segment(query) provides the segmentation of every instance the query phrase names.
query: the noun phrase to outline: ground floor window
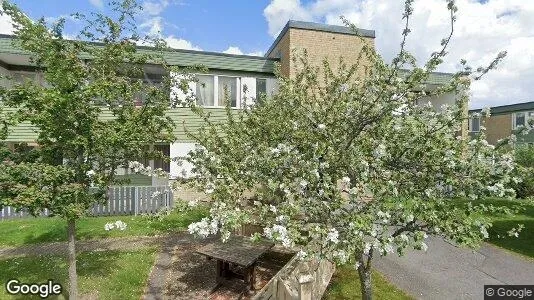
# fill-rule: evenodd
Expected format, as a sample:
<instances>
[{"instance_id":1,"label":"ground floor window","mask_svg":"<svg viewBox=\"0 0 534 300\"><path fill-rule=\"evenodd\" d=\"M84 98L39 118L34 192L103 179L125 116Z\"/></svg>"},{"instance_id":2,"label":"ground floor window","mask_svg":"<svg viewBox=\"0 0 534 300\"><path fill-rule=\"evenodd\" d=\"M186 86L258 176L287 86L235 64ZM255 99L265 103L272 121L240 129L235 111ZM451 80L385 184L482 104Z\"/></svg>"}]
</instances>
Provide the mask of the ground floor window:
<instances>
[{"instance_id":1,"label":"ground floor window","mask_svg":"<svg viewBox=\"0 0 534 300\"><path fill-rule=\"evenodd\" d=\"M163 144L159 145L155 145L153 149L159 153L156 153L162 157L156 158L154 160L154 169L161 169L166 172L170 172L170 162L169 158L170 154L170 145L168 144Z\"/></svg>"}]
</instances>

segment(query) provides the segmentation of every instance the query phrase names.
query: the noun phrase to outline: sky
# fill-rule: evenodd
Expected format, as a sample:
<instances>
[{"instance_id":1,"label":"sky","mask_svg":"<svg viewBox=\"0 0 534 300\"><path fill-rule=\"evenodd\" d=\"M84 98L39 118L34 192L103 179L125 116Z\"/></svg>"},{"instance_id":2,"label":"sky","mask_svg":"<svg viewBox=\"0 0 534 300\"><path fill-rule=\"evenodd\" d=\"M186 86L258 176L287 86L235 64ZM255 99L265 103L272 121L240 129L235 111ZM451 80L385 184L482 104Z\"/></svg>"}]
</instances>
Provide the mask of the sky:
<instances>
[{"instance_id":1,"label":"sky","mask_svg":"<svg viewBox=\"0 0 534 300\"><path fill-rule=\"evenodd\" d=\"M399 49L403 1L399 0L227 0L223 1L203 0L138 0L144 10L136 17L139 29L145 33L157 34L166 39L169 45L174 48L222 52L236 54L263 55L289 19L341 25L340 15L344 16L358 27L377 31L375 42L379 53L389 62ZM473 67L485 66L501 51L507 51L508 55L500 66L480 81L474 82L471 88L471 108L511 104L521 102L534 101L534 0L457 0L458 19L448 56L438 71L453 72L460 69L459 61L463 58ZM450 29L445 0L414 0L414 15L410 21L412 31L407 40L407 47L422 64L440 45L440 40L445 37ZM108 0L11 0L33 19L43 17L51 22L62 16L67 18L67 34L74 36L80 25L67 17L74 12L106 11ZM0 14L0 33L10 33L12 29L6 16Z\"/></svg>"}]
</instances>

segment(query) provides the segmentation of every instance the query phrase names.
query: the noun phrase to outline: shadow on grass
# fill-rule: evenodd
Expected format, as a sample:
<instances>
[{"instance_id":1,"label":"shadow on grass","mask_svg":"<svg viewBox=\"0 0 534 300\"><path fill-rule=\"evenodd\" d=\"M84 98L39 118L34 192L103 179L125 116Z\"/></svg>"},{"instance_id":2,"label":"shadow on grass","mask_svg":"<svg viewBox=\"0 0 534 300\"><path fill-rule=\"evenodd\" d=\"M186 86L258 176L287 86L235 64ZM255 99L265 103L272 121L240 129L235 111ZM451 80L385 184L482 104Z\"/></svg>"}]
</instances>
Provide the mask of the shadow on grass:
<instances>
[{"instance_id":1,"label":"shadow on grass","mask_svg":"<svg viewBox=\"0 0 534 300\"><path fill-rule=\"evenodd\" d=\"M502 220L496 220L493 222L493 226L489 231L490 237L489 242L503 248L534 258L534 218L530 220L524 219ZM525 226L520 233L518 237L507 235L510 229L518 226L518 224L522 224Z\"/></svg>"},{"instance_id":2,"label":"shadow on grass","mask_svg":"<svg viewBox=\"0 0 534 300\"><path fill-rule=\"evenodd\" d=\"M36 235L32 234L28 234L28 235L24 237L24 241L23 244L29 244L44 243L55 242L66 241L67 237L66 228L68 222L61 220L57 226L52 226L45 231ZM63 225L64 222L64 227Z\"/></svg>"},{"instance_id":3,"label":"shadow on grass","mask_svg":"<svg viewBox=\"0 0 534 300\"><path fill-rule=\"evenodd\" d=\"M331 280L323 297L323 300L347 300L362 299L359 278L358 274L353 266L346 265L338 267ZM376 299L403 300L413 299L413 298L391 284L380 274L373 270L371 277L373 293L373 297Z\"/></svg>"},{"instance_id":4,"label":"shadow on grass","mask_svg":"<svg viewBox=\"0 0 534 300\"><path fill-rule=\"evenodd\" d=\"M173 211L171 214L164 216L159 219L139 215L134 217L130 215L89 217L84 218L77 221L77 231L76 238L78 241L102 238L133 236L150 236L163 233L169 233L184 230L192 222L198 221L207 215L209 211L205 208L201 207L184 212ZM0 232L4 232L4 236L0 236L0 245L13 246L62 241L67 241L66 230L66 221L60 218L26 218L28 219L11 220L0 223ZM104 231L104 225L109 222L114 222L120 220L127 224L128 228L123 231L118 230Z\"/></svg>"},{"instance_id":5,"label":"shadow on grass","mask_svg":"<svg viewBox=\"0 0 534 300\"><path fill-rule=\"evenodd\" d=\"M0 261L0 282L6 283L11 279L15 278L24 283L43 283L50 279L62 285L64 295L68 290L68 277L67 275L68 265L65 257L54 255L47 255L45 256L37 256L14 258ZM87 277L108 277L113 271L117 269L117 262L120 257L121 253L117 251L82 253L77 256L77 262L78 278ZM6 296L5 286L2 286L2 294ZM31 297L23 296L15 299L27 299ZM49 299L58 299L58 297L52 297Z\"/></svg>"},{"instance_id":6,"label":"shadow on grass","mask_svg":"<svg viewBox=\"0 0 534 300\"><path fill-rule=\"evenodd\" d=\"M77 256L77 268L80 296L91 298L112 299L139 299L150 269L154 261L154 249L145 249L137 251L126 252L116 251L109 251L82 253ZM13 278L25 283L44 283L49 279L63 286L62 295L47 299L64 299L68 291L68 279L67 275L68 265L65 257L55 255L53 256L35 256L0 260L0 281L4 283ZM7 299L7 293L3 284L0 288L0 299ZM30 297L24 296L10 297L8 299L39 299L39 297Z\"/></svg>"}]
</instances>

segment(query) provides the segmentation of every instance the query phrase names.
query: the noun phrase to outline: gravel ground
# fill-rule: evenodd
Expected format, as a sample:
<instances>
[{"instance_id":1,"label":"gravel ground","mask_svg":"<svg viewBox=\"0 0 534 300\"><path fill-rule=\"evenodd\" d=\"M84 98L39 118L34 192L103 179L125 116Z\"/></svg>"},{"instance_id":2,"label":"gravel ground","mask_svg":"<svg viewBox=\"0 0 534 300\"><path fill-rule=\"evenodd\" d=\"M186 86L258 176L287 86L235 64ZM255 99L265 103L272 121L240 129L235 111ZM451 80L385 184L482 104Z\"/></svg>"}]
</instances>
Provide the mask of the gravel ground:
<instances>
[{"instance_id":1,"label":"gravel ground","mask_svg":"<svg viewBox=\"0 0 534 300\"><path fill-rule=\"evenodd\" d=\"M172 252L172 260L166 278L165 296L161 299L186 299L191 300L204 299L217 300L240 299L250 299L250 295L246 292L246 287L243 281L238 279L233 279L227 280L213 292L216 285L215 277L216 261L207 259L201 255L194 252L210 241L205 240L201 241L197 240L187 243L182 243L174 248ZM260 259L256 271L256 290L260 290L289 260L293 254L281 251L278 249L273 249Z\"/></svg>"}]
</instances>

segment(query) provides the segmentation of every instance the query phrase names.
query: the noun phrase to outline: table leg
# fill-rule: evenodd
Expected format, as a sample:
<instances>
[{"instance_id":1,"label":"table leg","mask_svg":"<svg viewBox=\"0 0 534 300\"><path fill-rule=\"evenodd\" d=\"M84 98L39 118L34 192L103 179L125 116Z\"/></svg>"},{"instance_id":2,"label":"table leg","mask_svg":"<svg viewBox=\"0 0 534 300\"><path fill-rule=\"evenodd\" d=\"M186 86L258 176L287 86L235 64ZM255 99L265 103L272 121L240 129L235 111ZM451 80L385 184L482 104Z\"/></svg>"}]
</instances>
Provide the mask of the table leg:
<instances>
[{"instance_id":1,"label":"table leg","mask_svg":"<svg viewBox=\"0 0 534 300\"><path fill-rule=\"evenodd\" d=\"M222 274L225 278L229 278L230 276L230 264L227 262L223 262L223 274Z\"/></svg>"},{"instance_id":2,"label":"table leg","mask_svg":"<svg viewBox=\"0 0 534 300\"><path fill-rule=\"evenodd\" d=\"M224 265L223 261L219 260L217 260L216 273L216 280L217 284L221 282L222 280L223 275Z\"/></svg>"},{"instance_id":3,"label":"table leg","mask_svg":"<svg viewBox=\"0 0 534 300\"><path fill-rule=\"evenodd\" d=\"M244 276L245 278L245 282L249 291L254 291L255 289L255 264L253 264L253 265L247 268L246 268Z\"/></svg>"}]
</instances>

